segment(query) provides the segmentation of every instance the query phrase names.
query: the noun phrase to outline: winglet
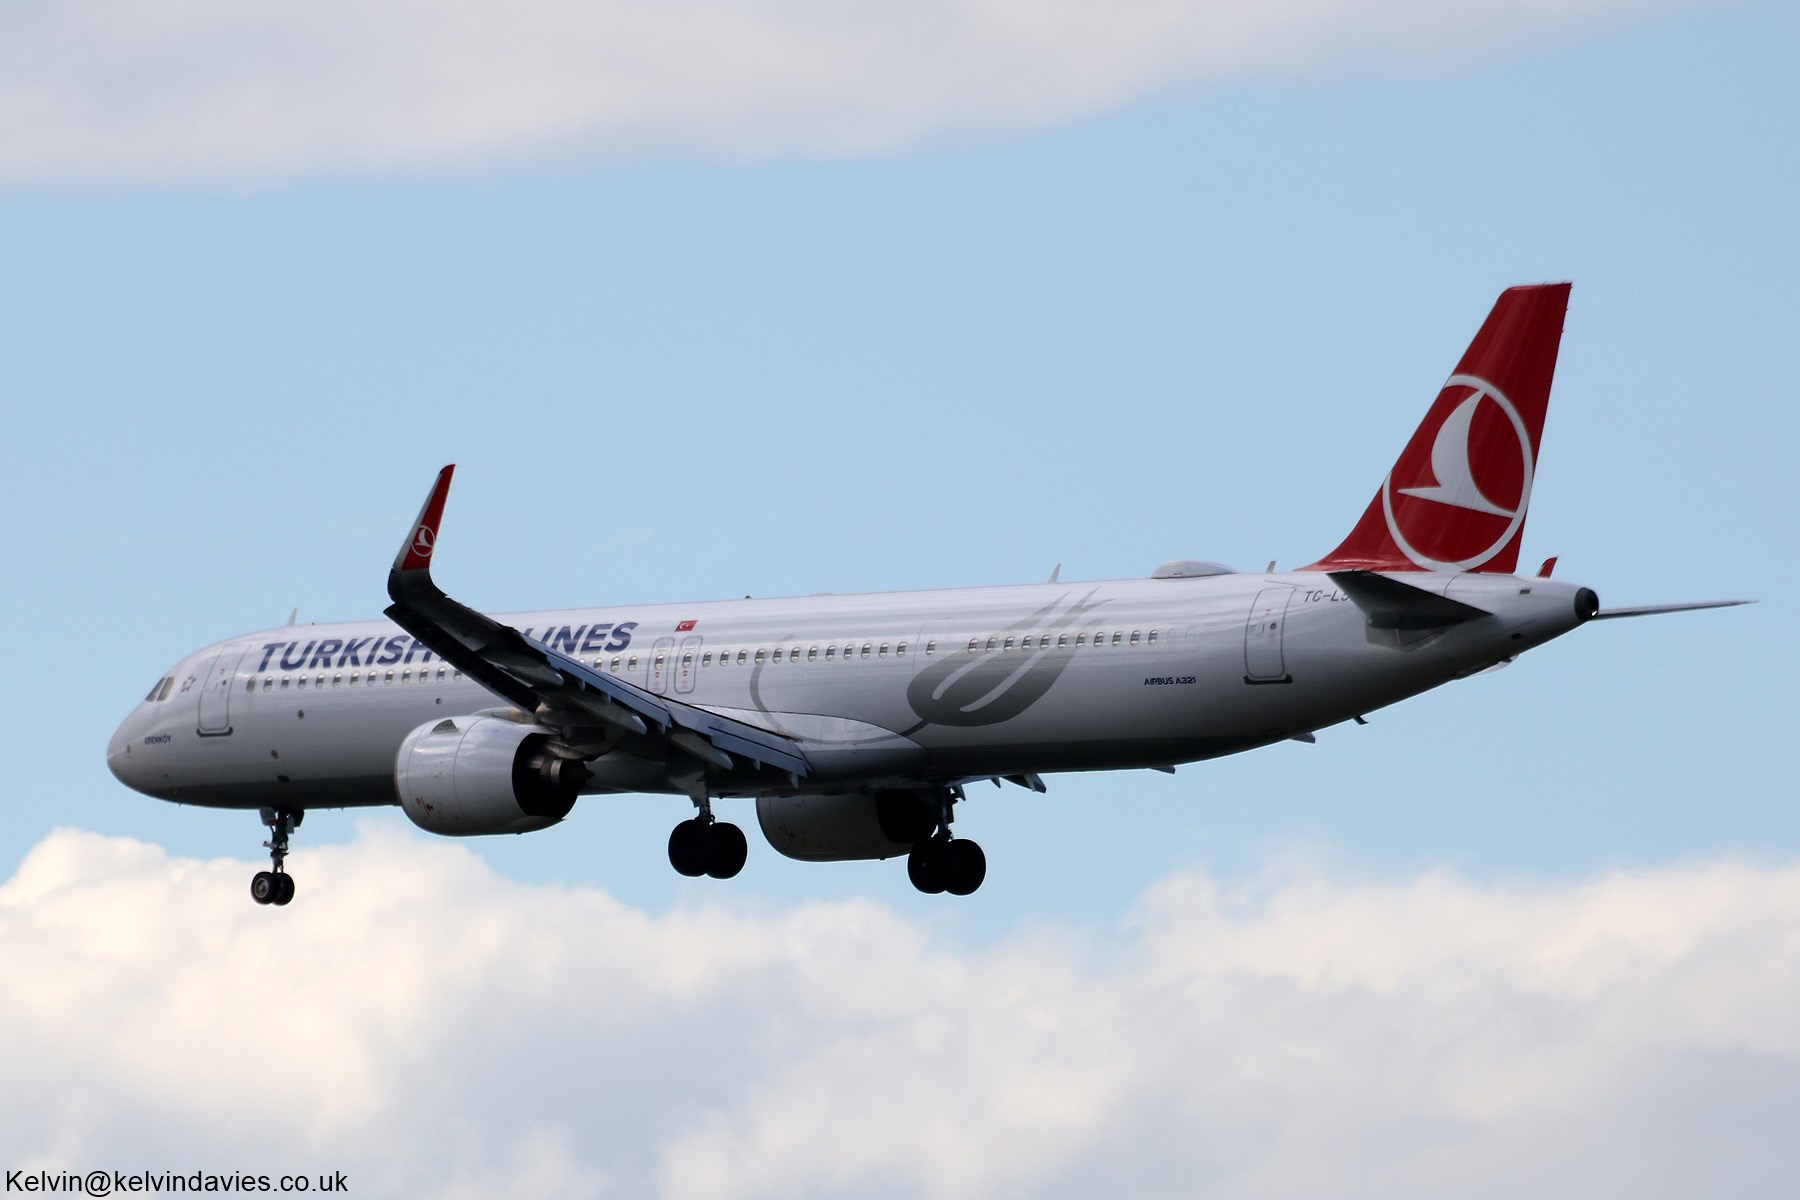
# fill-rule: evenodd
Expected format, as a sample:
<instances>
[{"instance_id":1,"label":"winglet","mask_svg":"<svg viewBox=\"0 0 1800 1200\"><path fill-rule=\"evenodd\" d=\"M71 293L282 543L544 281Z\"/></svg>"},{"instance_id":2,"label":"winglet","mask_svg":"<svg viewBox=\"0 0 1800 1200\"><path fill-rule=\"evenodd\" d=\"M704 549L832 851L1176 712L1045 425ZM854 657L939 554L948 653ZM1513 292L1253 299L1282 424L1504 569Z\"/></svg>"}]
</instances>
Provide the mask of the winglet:
<instances>
[{"instance_id":1,"label":"winglet","mask_svg":"<svg viewBox=\"0 0 1800 1200\"><path fill-rule=\"evenodd\" d=\"M423 572L424 578L429 579L430 560L434 549L448 491L455 465L450 463L442 468L422 508L396 558L390 574L389 587L391 595L401 579L413 572Z\"/></svg>"}]
</instances>

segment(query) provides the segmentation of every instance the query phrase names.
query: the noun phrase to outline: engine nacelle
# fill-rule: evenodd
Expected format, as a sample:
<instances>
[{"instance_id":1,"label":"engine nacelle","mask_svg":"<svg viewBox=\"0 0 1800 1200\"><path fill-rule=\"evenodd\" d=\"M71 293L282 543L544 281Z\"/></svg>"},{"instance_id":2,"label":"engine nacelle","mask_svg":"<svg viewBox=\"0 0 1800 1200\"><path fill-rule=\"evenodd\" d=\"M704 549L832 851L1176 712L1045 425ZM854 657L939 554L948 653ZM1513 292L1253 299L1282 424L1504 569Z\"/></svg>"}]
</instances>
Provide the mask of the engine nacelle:
<instances>
[{"instance_id":1,"label":"engine nacelle","mask_svg":"<svg viewBox=\"0 0 1800 1200\"><path fill-rule=\"evenodd\" d=\"M937 825L937 794L931 789L842 792L758 797L757 817L765 838L774 849L785 856L806 861L834 861L887 858L907 854L915 843L931 836Z\"/></svg>"},{"instance_id":2,"label":"engine nacelle","mask_svg":"<svg viewBox=\"0 0 1800 1200\"><path fill-rule=\"evenodd\" d=\"M396 758L395 777L399 800L408 817L421 828L437 834L455 836L532 832L557 823L571 811L580 787L592 775L581 762L559 758L547 750L549 730L494 717L449 717L418 727L405 739Z\"/></svg>"}]
</instances>

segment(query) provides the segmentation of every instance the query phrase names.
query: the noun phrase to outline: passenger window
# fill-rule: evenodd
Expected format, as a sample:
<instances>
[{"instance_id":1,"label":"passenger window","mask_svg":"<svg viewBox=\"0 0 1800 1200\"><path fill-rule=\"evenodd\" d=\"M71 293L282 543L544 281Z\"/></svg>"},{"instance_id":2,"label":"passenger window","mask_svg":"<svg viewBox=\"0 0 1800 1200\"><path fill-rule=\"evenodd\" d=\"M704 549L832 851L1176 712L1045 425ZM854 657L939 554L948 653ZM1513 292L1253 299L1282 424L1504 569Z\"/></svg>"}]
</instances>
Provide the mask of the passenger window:
<instances>
[{"instance_id":1,"label":"passenger window","mask_svg":"<svg viewBox=\"0 0 1800 1200\"><path fill-rule=\"evenodd\" d=\"M861 650L861 657L866 659L870 656L872 648L872 643L864 643Z\"/></svg>"},{"instance_id":2,"label":"passenger window","mask_svg":"<svg viewBox=\"0 0 1800 1200\"><path fill-rule=\"evenodd\" d=\"M1140 634L1138 630L1133 630L1130 635L1129 642L1130 645L1135 646L1139 644L1140 638Z\"/></svg>"},{"instance_id":3,"label":"passenger window","mask_svg":"<svg viewBox=\"0 0 1800 1200\"><path fill-rule=\"evenodd\" d=\"M905 655L907 643L903 641L898 643L895 648L895 653L897 657Z\"/></svg>"},{"instance_id":4,"label":"passenger window","mask_svg":"<svg viewBox=\"0 0 1800 1200\"><path fill-rule=\"evenodd\" d=\"M255 690L255 678L246 678L246 692L252 692Z\"/></svg>"},{"instance_id":5,"label":"passenger window","mask_svg":"<svg viewBox=\"0 0 1800 1200\"><path fill-rule=\"evenodd\" d=\"M1014 640L1011 636L1004 639L1002 645L1002 649L1008 651L1012 650L1014 646Z\"/></svg>"},{"instance_id":6,"label":"passenger window","mask_svg":"<svg viewBox=\"0 0 1800 1200\"><path fill-rule=\"evenodd\" d=\"M712 652L705 652L702 656L701 667L707 667L711 665L712 661Z\"/></svg>"},{"instance_id":7,"label":"passenger window","mask_svg":"<svg viewBox=\"0 0 1800 1200\"><path fill-rule=\"evenodd\" d=\"M1122 632L1116 630L1112 635L1111 641L1114 646L1120 645L1122 638Z\"/></svg>"},{"instance_id":8,"label":"passenger window","mask_svg":"<svg viewBox=\"0 0 1800 1200\"><path fill-rule=\"evenodd\" d=\"M762 664L765 660L766 655L764 649L759 649L755 652L754 659L755 663Z\"/></svg>"},{"instance_id":9,"label":"passenger window","mask_svg":"<svg viewBox=\"0 0 1800 1200\"><path fill-rule=\"evenodd\" d=\"M263 680L263 690L268 691L272 690L274 681L273 677L265 676Z\"/></svg>"},{"instance_id":10,"label":"passenger window","mask_svg":"<svg viewBox=\"0 0 1800 1200\"><path fill-rule=\"evenodd\" d=\"M682 664L684 668L691 668L693 664L693 654L690 652L684 654L682 658Z\"/></svg>"},{"instance_id":11,"label":"passenger window","mask_svg":"<svg viewBox=\"0 0 1800 1200\"><path fill-rule=\"evenodd\" d=\"M631 655L627 662L627 671L635 671L638 666L638 655Z\"/></svg>"},{"instance_id":12,"label":"passenger window","mask_svg":"<svg viewBox=\"0 0 1800 1200\"><path fill-rule=\"evenodd\" d=\"M986 649L992 651L996 649L997 643L997 639L994 637L988 637L986 645Z\"/></svg>"},{"instance_id":13,"label":"passenger window","mask_svg":"<svg viewBox=\"0 0 1800 1200\"><path fill-rule=\"evenodd\" d=\"M975 651L979 649L980 644L978 638L972 638L969 640L968 651Z\"/></svg>"},{"instance_id":14,"label":"passenger window","mask_svg":"<svg viewBox=\"0 0 1800 1200\"><path fill-rule=\"evenodd\" d=\"M611 659L610 666L610 670L616 674L619 669L621 660L619 656L615 656Z\"/></svg>"},{"instance_id":15,"label":"passenger window","mask_svg":"<svg viewBox=\"0 0 1800 1200\"><path fill-rule=\"evenodd\" d=\"M818 647L814 646L808 649L807 654L807 658L809 662L816 660L818 656Z\"/></svg>"},{"instance_id":16,"label":"passenger window","mask_svg":"<svg viewBox=\"0 0 1800 1200\"><path fill-rule=\"evenodd\" d=\"M384 681L386 683L392 683L394 679L394 671L390 668L385 672Z\"/></svg>"},{"instance_id":17,"label":"passenger window","mask_svg":"<svg viewBox=\"0 0 1800 1200\"><path fill-rule=\"evenodd\" d=\"M285 690L289 688L290 684L290 677L284 676L281 678L280 685L281 689Z\"/></svg>"},{"instance_id":18,"label":"passenger window","mask_svg":"<svg viewBox=\"0 0 1800 1200\"><path fill-rule=\"evenodd\" d=\"M1147 639L1148 644L1154 645L1157 641L1158 635L1158 631L1153 629L1148 632Z\"/></svg>"},{"instance_id":19,"label":"passenger window","mask_svg":"<svg viewBox=\"0 0 1800 1200\"><path fill-rule=\"evenodd\" d=\"M737 652L737 665L747 665L747 651L743 650Z\"/></svg>"},{"instance_id":20,"label":"passenger window","mask_svg":"<svg viewBox=\"0 0 1800 1200\"><path fill-rule=\"evenodd\" d=\"M924 652L926 656L931 656L935 655L937 644L936 639L930 639L927 643Z\"/></svg>"},{"instance_id":21,"label":"passenger window","mask_svg":"<svg viewBox=\"0 0 1800 1200\"><path fill-rule=\"evenodd\" d=\"M342 682L343 677L341 672L335 672L332 677L332 685L334 688L339 686Z\"/></svg>"},{"instance_id":22,"label":"passenger window","mask_svg":"<svg viewBox=\"0 0 1800 1200\"><path fill-rule=\"evenodd\" d=\"M825 657L826 661L834 661L836 654L836 646L827 646L825 649Z\"/></svg>"},{"instance_id":23,"label":"passenger window","mask_svg":"<svg viewBox=\"0 0 1800 1200\"><path fill-rule=\"evenodd\" d=\"M890 643L884 642L879 645L878 652L878 657L887 657L890 647Z\"/></svg>"},{"instance_id":24,"label":"passenger window","mask_svg":"<svg viewBox=\"0 0 1800 1200\"><path fill-rule=\"evenodd\" d=\"M410 682L412 673L410 668L407 668L402 671L401 679L402 683Z\"/></svg>"},{"instance_id":25,"label":"passenger window","mask_svg":"<svg viewBox=\"0 0 1800 1200\"><path fill-rule=\"evenodd\" d=\"M1057 647L1062 648L1068 646L1068 636L1065 634L1060 634L1057 639Z\"/></svg>"},{"instance_id":26,"label":"passenger window","mask_svg":"<svg viewBox=\"0 0 1800 1200\"><path fill-rule=\"evenodd\" d=\"M349 684L354 685L360 681L360 672L352 672L349 677Z\"/></svg>"},{"instance_id":27,"label":"passenger window","mask_svg":"<svg viewBox=\"0 0 1800 1200\"><path fill-rule=\"evenodd\" d=\"M314 684L315 688L323 688L325 681L325 676L323 673L319 673L315 678Z\"/></svg>"}]
</instances>

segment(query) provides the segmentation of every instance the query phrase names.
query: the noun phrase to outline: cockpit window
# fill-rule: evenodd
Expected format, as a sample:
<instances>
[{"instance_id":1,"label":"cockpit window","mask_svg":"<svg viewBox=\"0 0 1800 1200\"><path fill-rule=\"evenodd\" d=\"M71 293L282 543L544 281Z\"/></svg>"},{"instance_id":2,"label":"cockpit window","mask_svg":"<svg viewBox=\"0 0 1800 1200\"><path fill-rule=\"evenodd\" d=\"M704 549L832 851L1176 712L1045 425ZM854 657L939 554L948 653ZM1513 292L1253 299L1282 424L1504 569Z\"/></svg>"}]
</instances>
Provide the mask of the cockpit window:
<instances>
[{"instance_id":1,"label":"cockpit window","mask_svg":"<svg viewBox=\"0 0 1800 1200\"><path fill-rule=\"evenodd\" d=\"M144 702L159 702L166 699L173 687L173 677L169 676L161 679L152 687L144 698Z\"/></svg>"}]
</instances>

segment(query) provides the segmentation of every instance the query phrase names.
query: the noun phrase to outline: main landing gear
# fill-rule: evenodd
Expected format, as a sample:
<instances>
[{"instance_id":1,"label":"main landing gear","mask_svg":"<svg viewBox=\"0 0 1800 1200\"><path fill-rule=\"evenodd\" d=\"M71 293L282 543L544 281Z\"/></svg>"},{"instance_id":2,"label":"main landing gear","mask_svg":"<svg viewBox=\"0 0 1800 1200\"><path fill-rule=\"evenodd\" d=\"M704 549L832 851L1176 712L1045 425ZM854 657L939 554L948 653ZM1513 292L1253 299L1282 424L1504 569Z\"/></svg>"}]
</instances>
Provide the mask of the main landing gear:
<instances>
[{"instance_id":1,"label":"main landing gear","mask_svg":"<svg viewBox=\"0 0 1800 1200\"><path fill-rule=\"evenodd\" d=\"M747 858L747 841L741 829L734 824L716 821L708 799L695 800L699 811L695 817L676 826L670 836L668 844L669 861L676 871L687 877L709 876L719 879L731 879L742 870Z\"/></svg>"},{"instance_id":2,"label":"main landing gear","mask_svg":"<svg viewBox=\"0 0 1800 1200\"><path fill-rule=\"evenodd\" d=\"M908 878L918 891L928 894L948 893L965 897L977 890L985 879L986 869L985 853L973 840L953 838L949 829L953 804L963 797L962 788L941 788L936 798L936 827L931 836L914 844L907 861Z\"/></svg>"},{"instance_id":3,"label":"main landing gear","mask_svg":"<svg viewBox=\"0 0 1800 1200\"><path fill-rule=\"evenodd\" d=\"M968 839L952 839L947 832L916 844L908 856L907 867L909 879L918 891L928 894L948 893L965 897L977 890L985 879L986 869L985 854L977 843Z\"/></svg>"},{"instance_id":4,"label":"main landing gear","mask_svg":"<svg viewBox=\"0 0 1800 1200\"><path fill-rule=\"evenodd\" d=\"M286 906L292 899L296 890L293 878L284 871L284 862L288 851L290 833L302 823L304 810L263 808L261 812L262 821L271 831L270 839L263 844L271 853L273 869L269 871L259 871L252 877L251 897L260 905Z\"/></svg>"}]
</instances>

